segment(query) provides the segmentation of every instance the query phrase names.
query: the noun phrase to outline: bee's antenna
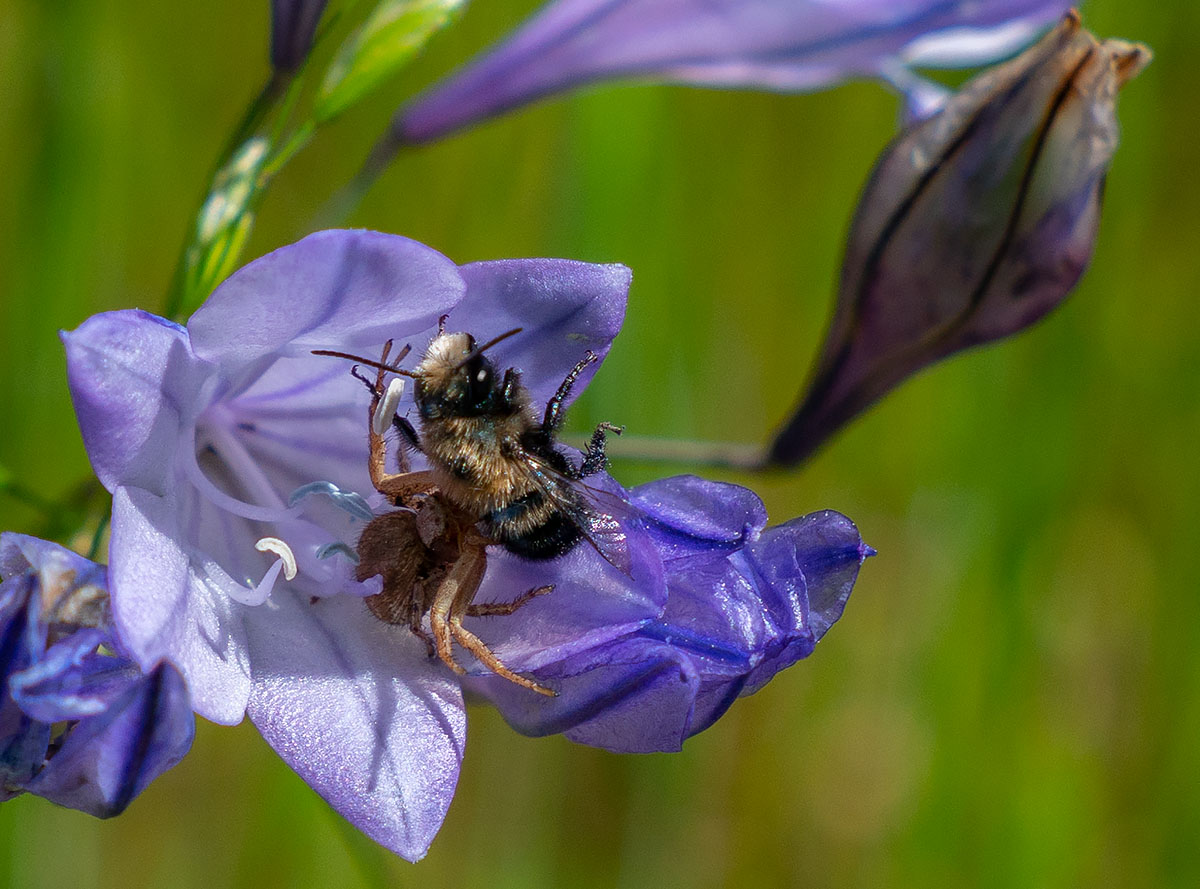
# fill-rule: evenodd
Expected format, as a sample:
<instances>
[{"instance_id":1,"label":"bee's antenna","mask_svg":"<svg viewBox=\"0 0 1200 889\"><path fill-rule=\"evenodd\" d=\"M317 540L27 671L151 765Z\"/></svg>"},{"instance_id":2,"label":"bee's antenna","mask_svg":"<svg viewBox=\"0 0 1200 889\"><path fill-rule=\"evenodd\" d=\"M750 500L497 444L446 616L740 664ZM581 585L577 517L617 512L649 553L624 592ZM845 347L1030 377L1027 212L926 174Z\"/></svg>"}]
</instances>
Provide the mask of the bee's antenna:
<instances>
[{"instance_id":1,"label":"bee's antenna","mask_svg":"<svg viewBox=\"0 0 1200 889\"><path fill-rule=\"evenodd\" d=\"M384 371L407 377L414 378L418 376L415 372L400 368L392 364L385 363L343 352L328 350L312 350L311 354L322 356L342 358ZM398 354L394 360L398 362L403 359L411 349L407 344Z\"/></svg>"},{"instance_id":2,"label":"bee's antenna","mask_svg":"<svg viewBox=\"0 0 1200 889\"><path fill-rule=\"evenodd\" d=\"M477 346L462 359L455 367L455 370L462 367L474 358L486 351L488 349L506 339L522 332L523 328L519 327L510 330L499 335L481 345Z\"/></svg>"}]
</instances>

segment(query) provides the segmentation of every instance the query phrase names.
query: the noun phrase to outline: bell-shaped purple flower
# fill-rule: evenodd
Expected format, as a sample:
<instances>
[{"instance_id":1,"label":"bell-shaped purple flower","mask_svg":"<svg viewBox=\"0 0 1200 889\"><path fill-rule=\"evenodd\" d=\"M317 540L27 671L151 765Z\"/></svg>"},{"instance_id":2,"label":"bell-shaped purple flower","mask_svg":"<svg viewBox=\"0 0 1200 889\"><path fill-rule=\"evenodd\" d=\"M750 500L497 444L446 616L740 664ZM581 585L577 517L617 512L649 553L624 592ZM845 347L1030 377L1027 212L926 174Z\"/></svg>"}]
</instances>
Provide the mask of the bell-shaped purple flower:
<instances>
[{"instance_id":1,"label":"bell-shaped purple flower","mask_svg":"<svg viewBox=\"0 0 1200 889\"><path fill-rule=\"evenodd\" d=\"M492 675L472 679L471 688L491 700L517 730L534 736L561 732L573 740L619 752L677 751L685 739L711 726L739 696L754 693L782 669L809 655L826 630L840 617L863 560L872 553L848 518L829 510L765 529L767 514L759 498L744 488L683 475L634 488L630 501L639 509L663 561L668 597L662 613L620 637L577 654L541 659L534 675L559 691L555 699L539 701ZM507 654L519 646L498 644Z\"/></svg>"},{"instance_id":2,"label":"bell-shaped purple flower","mask_svg":"<svg viewBox=\"0 0 1200 889\"><path fill-rule=\"evenodd\" d=\"M328 0L271 0L271 29L270 56L272 67L283 73L292 73L303 64L312 46L315 34Z\"/></svg>"},{"instance_id":3,"label":"bell-shaped purple flower","mask_svg":"<svg viewBox=\"0 0 1200 889\"><path fill-rule=\"evenodd\" d=\"M1114 105L1119 88L1150 60L1147 48L1118 40L1097 41L1072 13L1025 54L970 81L936 117L905 132L885 150L862 196L849 236L834 318L807 393L772 445L770 461L779 465L795 464L817 449L832 433L916 371L960 350L1009 336L1036 322L1066 298L1088 265L1096 238L1104 180L1119 138Z\"/></svg>"},{"instance_id":4,"label":"bell-shaped purple flower","mask_svg":"<svg viewBox=\"0 0 1200 889\"><path fill-rule=\"evenodd\" d=\"M198 713L221 723L236 723L245 712L284 759L337 809L376 841L413 860L424 854L452 798L466 738L461 682L406 627L381 622L361 599L380 591L379 576L357 582L350 554L373 513L368 465L368 393L343 361L311 354L320 349L377 357L388 338L423 349L444 314L449 327L486 339L520 326L488 353L499 367L518 366L535 403L543 405L586 351L605 356L623 318L630 273L626 268L555 260L512 260L457 266L433 250L403 238L364 231L329 231L276 251L235 273L182 328L137 310L99 314L65 337L72 394L93 468L114 497L110 566L115 619L139 663L168 659L184 672ZM673 543L667 518L627 522L631 575L617 570L586 544L549 563L527 563L494 547L476 601L505 601L546 583L555 588L507 617L466 619L512 670L536 673L581 658L600 662L613 642L632 638L689 596L704 600L701 580L669 587L675 548L695 549L712 517L740 508L749 492L725 485L688 497L695 486L682 482L671 509L644 509L648 516L672 515L688 544ZM805 604L804 559L763 553L752 559L728 553L737 547L725 540L723 555L754 588L736 601L794 601L794 617L773 611L744 646L752 686L806 651L839 609ZM641 722L624 718L603 742L612 748L643 749L658 715L644 711ZM714 588L712 600L694 606L712 622L743 620L740 612ZM759 533L761 515L748 534L768 549L772 531ZM602 475L594 484L623 496L615 482ZM844 540L830 545L828 558L841 559ZM464 657L469 673L487 672ZM512 685L530 699L550 700ZM690 720L694 732L710 717Z\"/></svg>"},{"instance_id":5,"label":"bell-shaped purple flower","mask_svg":"<svg viewBox=\"0 0 1200 889\"><path fill-rule=\"evenodd\" d=\"M1003 58L1070 7L1066 0L797 0L553 0L505 40L414 101L394 120L391 141L402 145L427 142L535 100L593 82L617 78L643 78L693 84L792 91L817 90L857 76L888 79L907 94L915 116L932 113L944 93L911 71L910 65L972 65Z\"/></svg>"},{"instance_id":6,"label":"bell-shaped purple flower","mask_svg":"<svg viewBox=\"0 0 1200 889\"><path fill-rule=\"evenodd\" d=\"M144 672L128 656L110 623L105 569L58 545L19 534L0 534L0 712L0 802L25 791L102 818L119 814L153 779L176 764L191 747L195 721L182 678L172 665L159 663Z\"/></svg>"}]
</instances>

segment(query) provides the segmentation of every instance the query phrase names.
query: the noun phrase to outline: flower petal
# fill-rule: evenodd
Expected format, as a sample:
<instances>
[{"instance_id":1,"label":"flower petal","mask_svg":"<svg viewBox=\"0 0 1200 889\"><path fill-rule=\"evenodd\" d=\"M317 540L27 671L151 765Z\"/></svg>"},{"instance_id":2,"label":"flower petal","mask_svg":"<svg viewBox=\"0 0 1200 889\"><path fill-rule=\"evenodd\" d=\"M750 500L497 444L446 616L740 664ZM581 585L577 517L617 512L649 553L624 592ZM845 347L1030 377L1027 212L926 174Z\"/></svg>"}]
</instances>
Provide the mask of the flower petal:
<instances>
[{"instance_id":1,"label":"flower petal","mask_svg":"<svg viewBox=\"0 0 1200 889\"><path fill-rule=\"evenodd\" d=\"M390 337L402 337L432 326L438 318L460 300L464 287L455 264L429 247L403 237L362 230L320 231L248 264L225 281L192 316L187 326L195 353L220 365L228 376L255 362L282 352L298 356L312 349L376 347Z\"/></svg>"},{"instance_id":2,"label":"flower petal","mask_svg":"<svg viewBox=\"0 0 1200 889\"><path fill-rule=\"evenodd\" d=\"M863 542L855 524L837 512L826 510L805 516L766 530L760 540L747 547L747 556L759 579L763 604L778 629L776 638L763 648L764 656L749 676L743 694L750 694L759 689L780 670L811 653L813 647L841 616L863 561L875 552Z\"/></svg>"},{"instance_id":3,"label":"flower petal","mask_svg":"<svg viewBox=\"0 0 1200 889\"><path fill-rule=\"evenodd\" d=\"M110 491L121 485L135 485L162 495L169 484L169 471L183 424L190 421L194 398L208 369L191 354L184 329L144 311L128 310L95 315L74 331L62 334L68 361L68 382L88 456L101 483Z\"/></svg>"},{"instance_id":4,"label":"flower petal","mask_svg":"<svg viewBox=\"0 0 1200 889\"><path fill-rule=\"evenodd\" d=\"M244 629L238 613L241 608L191 564L179 541L183 539L176 496L158 497L136 488L119 488L114 492L110 572L114 617L128 652L148 671L160 660L168 660L183 671L197 713L215 722L234 725L242 719L250 692L250 671Z\"/></svg>"},{"instance_id":5,"label":"flower petal","mask_svg":"<svg viewBox=\"0 0 1200 889\"><path fill-rule=\"evenodd\" d=\"M954 44L967 47L971 63L979 63L984 47L1003 56L1012 50L1018 33L1026 38L1069 8L1068 0L982 0L970 3L922 0L900 3L882 0L559 0L546 5L507 39L417 99L393 124L395 138L404 143L426 142L541 97L602 79L636 76L715 86L764 88L778 90L814 90L857 76L874 76L896 65L910 44L928 34L940 34L942 39L924 51L947 59ZM958 28L953 44L944 32Z\"/></svg>"},{"instance_id":6,"label":"flower petal","mask_svg":"<svg viewBox=\"0 0 1200 889\"><path fill-rule=\"evenodd\" d=\"M723 556L738 549L757 537L768 521L766 509L753 491L737 485L711 481L690 474L650 482L631 490L631 503L644 514L644 521L656 540L656 544L665 562L680 557L696 557L708 552Z\"/></svg>"},{"instance_id":7,"label":"flower petal","mask_svg":"<svg viewBox=\"0 0 1200 889\"><path fill-rule=\"evenodd\" d=\"M481 637L511 669L528 672L624 635L660 615L666 598L662 564L648 534L635 527L627 529L633 576L627 576L604 560L594 548L583 542L567 554L551 562L534 562L517 558L496 547L490 549L488 571L476 602L508 601L529 590L553 582L554 590L527 603L512 617L467 619L469 628Z\"/></svg>"},{"instance_id":8,"label":"flower petal","mask_svg":"<svg viewBox=\"0 0 1200 889\"><path fill-rule=\"evenodd\" d=\"M81 720L69 729L61 748L25 789L61 805L65 805L104 818L119 814L152 780L179 762L190 748L194 734L194 720L186 688L179 672L164 663L146 675L130 674L123 693L117 695L102 713Z\"/></svg>"},{"instance_id":9,"label":"flower petal","mask_svg":"<svg viewBox=\"0 0 1200 889\"><path fill-rule=\"evenodd\" d=\"M499 344L488 352L498 367L517 366L522 372L522 381L531 393L535 405L541 407L552 396L566 375L590 350L603 360L622 324L632 273L627 267L616 264L602 265L559 259L527 259L472 263L460 269L468 289L461 303L452 311L449 323L481 339L521 326L523 333ZM573 396L583 391L600 362L585 369L574 386Z\"/></svg>"},{"instance_id":10,"label":"flower petal","mask_svg":"<svg viewBox=\"0 0 1200 889\"><path fill-rule=\"evenodd\" d=\"M574 741L618 752L677 752L689 733L695 698L702 680L691 659L669 644L632 636L584 651L538 672L538 678L560 692L554 699L536 695L498 677L471 677L467 685L496 705L512 728L528 736L542 736L562 732Z\"/></svg>"},{"instance_id":11,"label":"flower petal","mask_svg":"<svg viewBox=\"0 0 1200 889\"><path fill-rule=\"evenodd\" d=\"M96 654L97 647L109 640L109 633L95 629L82 629L70 634L50 647L37 662L10 677L9 686L14 699L26 714L35 719L49 723L78 719L103 712L126 688L131 679L141 677L141 671L127 658Z\"/></svg>"},{"instance_id":12,"label":"flower petal","mask_svg":"<svg viewBox=\"0 0 1200 889\"><path fill-rule=\"evenodd\" d=\"M310 602L284 595L250 614L248 624L255 682L248 713L266 740L297 773L347 819L382 845L413 861L422 857L443 820L454 791L465 744L465 712L457 682L405 628L387 625L374 618L361 600L337 597Z\"/></svg>"}]
</instances>

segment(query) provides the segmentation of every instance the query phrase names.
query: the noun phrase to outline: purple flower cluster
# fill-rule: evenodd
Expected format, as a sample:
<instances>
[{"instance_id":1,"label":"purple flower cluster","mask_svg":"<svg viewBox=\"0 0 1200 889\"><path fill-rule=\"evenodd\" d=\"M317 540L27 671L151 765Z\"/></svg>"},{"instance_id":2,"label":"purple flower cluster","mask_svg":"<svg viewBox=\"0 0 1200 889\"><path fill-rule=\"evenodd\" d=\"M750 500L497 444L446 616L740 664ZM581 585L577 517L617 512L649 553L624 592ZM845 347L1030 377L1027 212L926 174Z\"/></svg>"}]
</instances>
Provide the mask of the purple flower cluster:
<instances>
[{"instance_id":1,"label":"purple flower cluster","mask_svg":"<svg viewBox=\"0 0 1200 889\"><path fill-rule=\"evenodd\" d=\"M383 623L360 600L379 590L378 577L356 582L350 554L372 509L388 508L372 495L367 467L367 392L341 361L311 354L317 348L377 356L386 338L424 348L441 317L482 340L517 326L524 330L488 352L500 367L519 366L535 402L543 403L586 350L605 356L622 321L630 273L623 267L554 260L510 260L457 266L433 250L401 237L362 231L323 231L247 265L221 286L183 328L137 310L100 314L65 336L71 393L94 470L114 497L110 566L114 617L131 654L145 668L167 659L183 671L197 712L219 723L237 723L246 713L283 758L337 809L376 841L413 860L424 854L452 798L465 743L464 685L405 628ZM510 668L533 676L559 693L549 700L469 664L466 685L494 701L516 728L531 733L565 732L576 740L622 751L671 750L715 720L737 696L759 689L775 672L807 655L841 612L867 548L847 518L825 511L770 529L759 499L742 488L682 476L624 494L642 518L627 524L633 576L618 571L585 544L550 563L529 563L498 551L491 557L478 601L504 601L547 582L556 588L508 617L468 619L472 628Z\"/></svg>"},{"instance_id":2,"label":"purple flower cluster","mask_svg":"<svg viewBox=\"0 0 1200 889\"><path fill-rule=\"evenodd\" d=\"M170 664L156 663L143 672L128 655L110 623L105 569L60 546L24 535L0 534L0 724L0 801L28 792L102 818L118 814L157 776L177 763L191 746L195 721L181 676Z\"/></svg>"}]
</instances>

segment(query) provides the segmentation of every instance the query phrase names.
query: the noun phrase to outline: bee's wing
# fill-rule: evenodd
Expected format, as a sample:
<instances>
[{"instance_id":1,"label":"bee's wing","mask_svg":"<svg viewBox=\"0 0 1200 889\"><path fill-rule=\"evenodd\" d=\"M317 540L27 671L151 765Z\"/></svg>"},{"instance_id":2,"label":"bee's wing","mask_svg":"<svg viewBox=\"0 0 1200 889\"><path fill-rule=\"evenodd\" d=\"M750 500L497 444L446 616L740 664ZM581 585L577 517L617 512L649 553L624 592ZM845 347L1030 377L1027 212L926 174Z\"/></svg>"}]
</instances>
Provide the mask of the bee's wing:
<instances>
[{"instance_id":1,"label":"bee's wing","mask_svg":"<svg viewBox=\"0 0 1200 889\"><path fill-rule=\"evenodd\" d=\"M579 529L583 536L605 560L628 576L632 576L632 563L626 531L621 525L620 518L633 519L638 513L633 506L615 495L569 478L533 454L527 454L526 458L543 494Z\"/></svg>"}]
</instances>

